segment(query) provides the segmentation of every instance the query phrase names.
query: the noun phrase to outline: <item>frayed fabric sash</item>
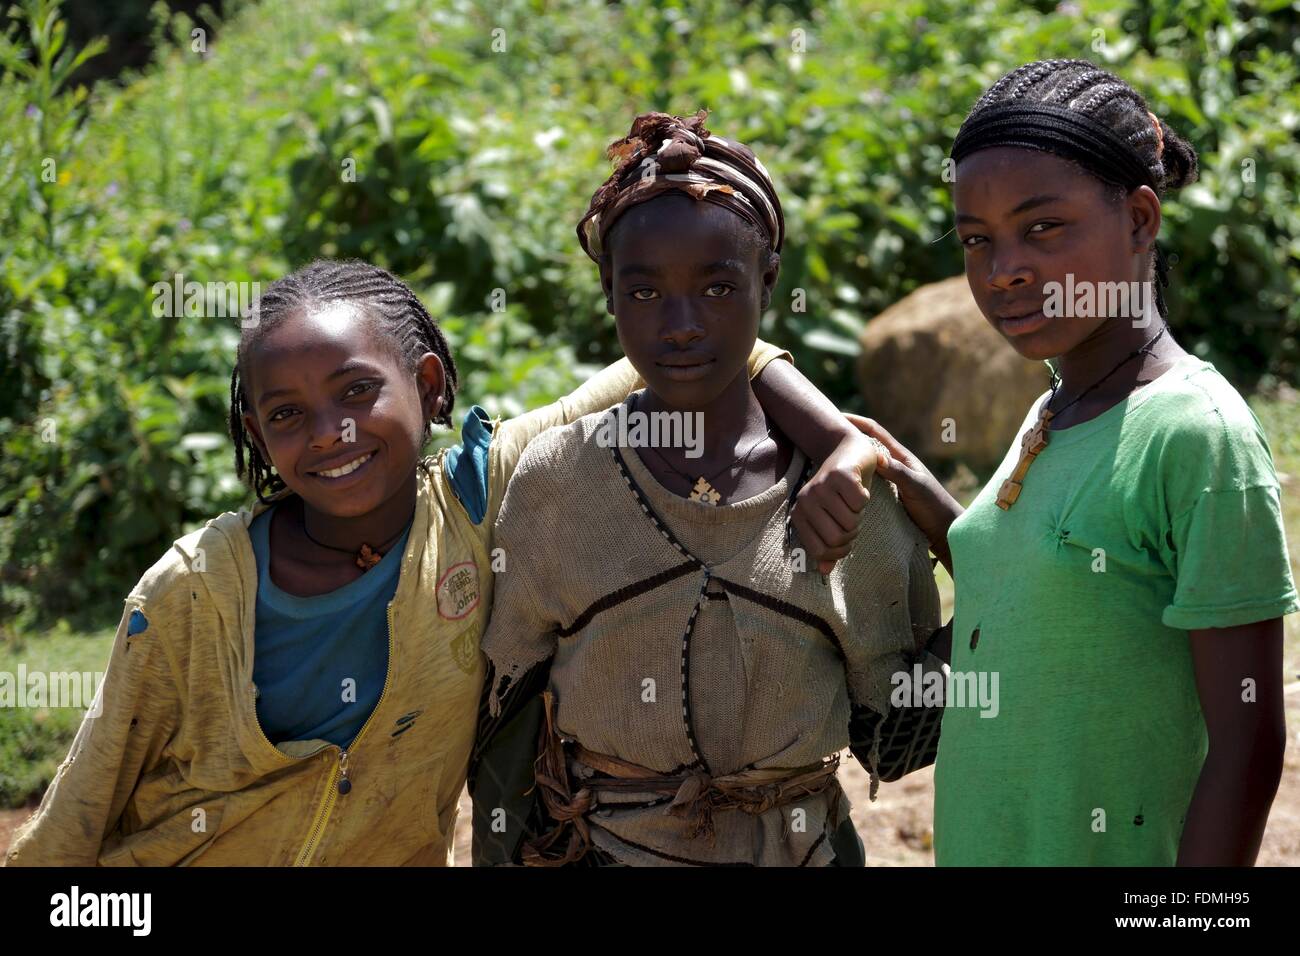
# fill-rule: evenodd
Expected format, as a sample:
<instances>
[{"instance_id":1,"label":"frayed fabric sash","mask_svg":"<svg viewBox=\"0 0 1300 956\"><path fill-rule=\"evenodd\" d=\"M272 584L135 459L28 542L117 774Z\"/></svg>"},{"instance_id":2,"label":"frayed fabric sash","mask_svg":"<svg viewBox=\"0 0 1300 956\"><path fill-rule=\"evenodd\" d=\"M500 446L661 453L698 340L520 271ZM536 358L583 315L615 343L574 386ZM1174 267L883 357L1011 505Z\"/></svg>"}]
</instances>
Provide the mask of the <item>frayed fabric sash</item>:
<instances>
[{"instance_id":1,"label":"frayed fabric sash","mask_svg":"<svg viewBox=\"0 0 1300 956\"><path fill-rule=\"evenodd\" d=\"M554 727L554 695L548 690L543 695L545 719L539 739L539 755L536 762L536 779L543 805L556 827L523 845L522 860L527 866L561 866L579 861L593 845L587 815L599 806L600 793L656 793L672 797L664 812L690 821L692 837L714 838L713 815L716 811L737 810L756 815L825 791L835 785L840 755L836 754L818 764L792 769L773 768L751 769L715 777L698 770L668 776L621 759L592 752L576 743L566 752L566 743ZM576 790L568 768L568 756L608 777L583 781ZM837 788L831 811L831 825L837 823L841 791Z\"/></svg>"}]
</instances>

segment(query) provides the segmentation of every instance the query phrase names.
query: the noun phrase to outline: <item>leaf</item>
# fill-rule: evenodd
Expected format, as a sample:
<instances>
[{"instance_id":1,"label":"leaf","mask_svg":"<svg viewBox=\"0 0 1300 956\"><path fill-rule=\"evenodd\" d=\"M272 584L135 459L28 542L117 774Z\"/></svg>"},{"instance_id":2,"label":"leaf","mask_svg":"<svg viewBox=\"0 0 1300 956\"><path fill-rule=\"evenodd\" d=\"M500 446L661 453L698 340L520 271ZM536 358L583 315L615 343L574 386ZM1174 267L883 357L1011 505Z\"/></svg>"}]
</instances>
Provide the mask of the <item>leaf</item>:
<instances>
[{"instance_id":1,"label":"leaf","mask_svg":"<svg viewBox=\"0 0 1300 956\"><path fill-rule=\"evenodd\" d=\"M191 433L184 436L178 445L181 449L187 451L209 451L221 448L228 442L227 436L209 432L207 433Z\"/></svg>"},{"instance_id":2,"label":"leaf","mask_svg":"<svg viewBox=\"0 0 1300 956\"><path fill-rule=\"evenodd\" d=\"M805 345L818 350L846 356L855 357L859 354L860 349L858 343L854 340L823 329L813 329L804 334L803 341Z\"/></svg>"},{"instance_id":3,"label":"leaf","mask_svg":"<svg viewBox=\"0 0 1300 956\"><path fill-rule=\"evenodd\" d=\"M372 96L367 99L367 103L374 117L380 141L385 143L391 142L393 133L391 113L387 102L379 96Z\"/></svg>"}]
</instances>

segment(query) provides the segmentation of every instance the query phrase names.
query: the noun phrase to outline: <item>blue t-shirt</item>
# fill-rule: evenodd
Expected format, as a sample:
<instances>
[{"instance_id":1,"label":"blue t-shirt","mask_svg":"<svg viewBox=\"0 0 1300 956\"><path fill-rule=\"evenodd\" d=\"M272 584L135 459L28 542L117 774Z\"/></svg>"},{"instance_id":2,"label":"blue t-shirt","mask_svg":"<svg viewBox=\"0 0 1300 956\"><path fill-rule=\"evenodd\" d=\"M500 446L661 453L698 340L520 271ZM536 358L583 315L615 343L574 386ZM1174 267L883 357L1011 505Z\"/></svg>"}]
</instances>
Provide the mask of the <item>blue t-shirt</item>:
<instances>
[{"instance_id":1,"label":"blue t-shirt","mask_svg":"<svg viewBox=\"0 0 1300 956\"><path fill-rule=\"evenodd\" d=\"M257 563L258 583L255 617L254 683L258 689L257 714L264 733L271 742L324 739L344 748L353 740L377 704L386 680L388 661L387 607L395 594L410 528L374 568L346 586L322 595L302 597L289 594L276 586L269 575L269 528L274 505L252 520L249 531ZM475 525L484 520L487 508L487 459L492 430L491 419L481 407L473 406L463 420L462 444L450 450L443 460L446 476Z\"/></svg>"},{"instance_id":2,"label":"blue t-shirt","mask_svg":"<svg viewBox=\"0 0 1300 956\"><path fill-rule=\"evenodd\" d=\"M492 428L492 422L485 409L475 404L464 417L462 427L462 444L450 449L444 459L444 472L454 491L465 508L472 522L477 525L485 518L488 504L488 459Z\"/></svg>"},{"instance_id":3,"label":"blue t-shirt","mask_svg":"<svg viewBox=\"0 0 1300 956\"><path fill-rule=\"evenodd\" d=\"M269 575L269 528L276 505L254 518L249 528L258 571L255 625L254 683L258 689L256 711L263 730L270 742L323 739L345 748L356 736L379 700L387 676L388 658L387 607L396 592L402 556L409 536L410 527L379 563L356 580L325 594L309 597L293 596L276 586Z\"/></svg>"}]
</instances>

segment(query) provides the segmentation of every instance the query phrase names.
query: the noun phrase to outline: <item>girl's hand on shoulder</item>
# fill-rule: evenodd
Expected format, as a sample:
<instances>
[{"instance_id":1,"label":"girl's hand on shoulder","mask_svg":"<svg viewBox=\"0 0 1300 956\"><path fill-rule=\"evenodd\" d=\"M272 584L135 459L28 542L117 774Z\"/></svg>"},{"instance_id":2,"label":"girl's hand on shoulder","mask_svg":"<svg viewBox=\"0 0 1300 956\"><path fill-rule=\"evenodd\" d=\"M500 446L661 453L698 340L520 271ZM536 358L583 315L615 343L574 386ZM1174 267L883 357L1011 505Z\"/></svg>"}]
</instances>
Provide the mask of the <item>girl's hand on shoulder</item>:
<instances>
[{"instance_id":1,"label":"girl's hand on shoulder","mask_svg":"<svg viewBox=\"0 0 1300 956\"><path fill-rule=\"evenodd\" d=\"M868 487L879 463L887 454L881 445L867 435L856 433L846 436L799 492L792 514L792 522L810 564L815 563L822 574L829 573L837 560L849 554L858 532L861 513L869 498Z\"/></svg>"},{"instance_id":2,"label":"girl's hand on shoulder","mask_svg":"<svg viewBox=\"0 0 1300 956\"><path fill-rule=\"evenodd\" d=\"M951 573L951 558L947 543L947 532L952 523L964 510L922 462L873 419L847 413L846 418L860 431L884 447L875 470L897 487L899 500L912 520L927 538L934 553Z\"/></svg>"}]
</instances>

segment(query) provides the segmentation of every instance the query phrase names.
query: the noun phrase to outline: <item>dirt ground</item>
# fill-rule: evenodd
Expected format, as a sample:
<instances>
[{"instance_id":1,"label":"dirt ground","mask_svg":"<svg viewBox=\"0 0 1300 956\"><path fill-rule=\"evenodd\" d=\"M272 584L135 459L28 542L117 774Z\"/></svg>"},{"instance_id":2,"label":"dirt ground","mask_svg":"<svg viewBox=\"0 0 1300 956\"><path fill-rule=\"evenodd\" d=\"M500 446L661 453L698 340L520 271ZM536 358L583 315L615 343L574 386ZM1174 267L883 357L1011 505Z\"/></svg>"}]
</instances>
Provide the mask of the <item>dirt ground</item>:
<instances>
[{"instance_id":1,"label":"dirt ground","mask_svg":"<svg viewBox=\"0 0 1300 956\"><path fill-rule=\"evenodd\" d=\"M932 835L933 768L928 768L893 784L882 784L875 803L867 801L868 778L858 763L846 751L840 772L841 782L853 804L852 817L865 844L868 866L933 866ZM1274 803L1258 861L1259 866L1294 866L1300 864L1300 682L1288 688L1288 725L1290 736L1282 781ZM455 865L470 865L469 800L463 792L455 839ZM32 808L0 811L0 855L8 847L14 829L31 813Z\"/></svg>"},{"instance_id":2,"label":"dirt ground","mask_svg":"<svg viewBox=\"0 0 1300 956\"><path fill-rule=\"evenodd\" d=\"M918 771L897 782L881 784L874 804L868 800L869 778L861 766L847 751L843 752L839 779L853 805L851 816L864 843L868 866L933 866L933 767ZM1300 682L1289 688L1287 719L1289 737L1282 780L1273 805L1257 863L1261 866L1300 866ZM455 865L468 865L470 847L468 795L463 793L456 831Z\"/></svg>"}]
</instances>

